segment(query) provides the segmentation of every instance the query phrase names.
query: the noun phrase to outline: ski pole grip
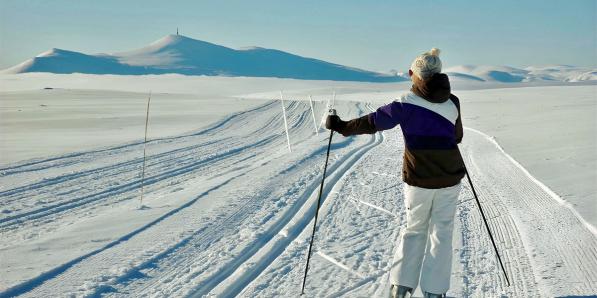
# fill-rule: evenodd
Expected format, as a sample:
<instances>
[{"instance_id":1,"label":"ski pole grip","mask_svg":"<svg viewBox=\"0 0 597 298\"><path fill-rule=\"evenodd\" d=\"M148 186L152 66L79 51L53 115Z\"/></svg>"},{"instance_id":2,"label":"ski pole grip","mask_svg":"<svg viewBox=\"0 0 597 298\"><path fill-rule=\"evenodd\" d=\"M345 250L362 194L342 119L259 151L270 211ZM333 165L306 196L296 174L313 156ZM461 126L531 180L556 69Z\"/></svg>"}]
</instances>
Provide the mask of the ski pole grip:
<instances>
[{"instance_id":1,"label":"ski pole grip","mask_svg":"<svg viewBox=\"0 0 597 298\"><path fill-rule=\"evenodd\" d=\"M329 115L335 115L333 116L337 115L336 112L336 110L335 109L331 109L330 107L329 111Z\"/></svg>"}]
</instances>

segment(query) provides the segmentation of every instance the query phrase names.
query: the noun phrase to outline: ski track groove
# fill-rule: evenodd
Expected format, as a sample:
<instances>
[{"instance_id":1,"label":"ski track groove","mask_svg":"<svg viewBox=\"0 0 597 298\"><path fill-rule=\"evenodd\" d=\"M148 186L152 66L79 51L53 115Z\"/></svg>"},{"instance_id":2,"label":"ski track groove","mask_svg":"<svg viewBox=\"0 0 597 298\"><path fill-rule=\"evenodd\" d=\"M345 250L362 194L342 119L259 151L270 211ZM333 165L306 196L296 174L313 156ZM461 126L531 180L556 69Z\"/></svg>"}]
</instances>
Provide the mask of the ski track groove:
<instances>
[{"instance_id":1,"label":"ski track groove","mask_svg":"<svg viewBox=\"0 0 597 298\"><path fill-rule=\"evenodd\" d=\"M132 168L126 170L137 170L143 158L136 158L131 161L127 161L121 164L112 165L104 168L89 170L66 175L43 179L41 182L37 182L32 184L1 192L0 191L0 196L8 195L33 188L38 184L45 186L50 185L54 182L68 181L78 177L83 176L87 173L96 173L103 170L111 170L119 166L125 166L136 163L140 163ZM198 147L204 147L219 142L227 141L228 137L216 140L210 140L205 143L176 149L172 151L168 151L158 154L149 156L148 163L151 168L153 160L157 158L160 163L159 157L166 157L165 162L172 160L180 160L179 156L171 156L172 154L184 151L189 151L189 149L194 149ZM205 131L213 131L213 128L209 128L205 130L192 135L179 138L169 138L167 143L173 142L174 139L180 142L173 144L177 145L181 142L187 139L205 135L210 136L209 134L206 135ZM149 141L150 149L152 144L164 144L161 138L153 141ZM115 152L107 151L108 157L125 153L120 151ZM124 168L116 168L115 172L122 172ZM117 147L118 148L132 148L124 146ZM242 144L242 141L237 141L236 144ZM192 150L189 154L198 153L193 151ZM272 122L268 121L265 125L268 125ZM216 124L215 127L221 127L220 125ZM224 122L230 121L227 118ZM139 150L134 148L131 151ZM220 131L214 131L214 133L218 133ZM242 117L239 121L243 121ZM227 127L222 127L223 129ZM268 110L263 111L267 112Z\"/></svg>"},{"instance_id":2,"label":"ski track groove","mask_svg":"<svg viewBox=\"0 0 597 298\"><path fill-rule=\"evenodd\" d=\"M42 218L48 215L52 215L99 200L135 190L141 188L141 181L138 180L114 187L92 194L38 209L0 219L0 228L5 228L13 225L20 224L25 220L33 220ZM229 151L197 162L189 165L164 172L157 175L145 177L144 185L146 186L193 171L207 164L230 156L245 149L263 146L263 144L271 142L274 136L255 143L229 150Z\"/></svg>"},{"instance_id":3,"label":"ski track groove","mask_svg":"<svg viewBox=\"0 0 597 298\"><path fill-rule=\"evenodd\" d=\"M317 188L320 183L319 181L315 181L308 190L307 195L303 200L308 201L308 198L313 197L311 205L308 212L298 218L287 218L283 225L279 225L276 229L275 236L284 226L284 225L292 219L298 221L298 227L293 226L291 231L288 232L288 236L284 237L274 244L272 249L266 252L265 256L259 258L251 268L250 270L246 270L235 276L233 281L221 291L220 295L224 297L231 297L237 295L266 269L272 261L280 255L284 250L305 228L309 226L315 213ZM325 196L322 197L322 204L324 204L330 192L337 184L346 172L360 160L360 156L364 154L372 148L378 145L383 141L383 137L374 137L372 142L367 143L367 145L359 149L355 154L357 158L347 160L347 166L339 172L332 171L327 178L329 182L324 188ZM205 294L209 293L209 291L198 289L197 292L191 294L190 297L199 297ZM292 216L294 212L288 215ZM262 244L260 247L266 246Z\"/></svg>"},{"instance_id":4,"label":"ski track groove","mask_svg":"<svg viewBox=\"0 0 597 298\"><path fill-rule=\"evenodd\" d=\"M91 256L95 255L99 252L103 252L105 250L101 250L90 254L82 258L78 258L78 259L72 262L67 263L66 268L63 268L66 266L59 266L58 271L63 271L69 268L87 258ZM51 274L42 274L38 279L34 279L33 283L38 285L51 278L56 279L56 277L60 278L60 276L54 276ZM299 117L298 120L294 117L290 119L294 125L293 127L298 127L297 121L299 123L305 119L308 119L303 115L307 113L302 111L303 116ZM298 107L297 103L291 103L288 111L293 111ZM101 264L104 262L109 262L109 259L105 259L97 264ZM281 145L282 143L281 141L273 145ZM254 156L256 152L252 149L252 155ZM111 248L115 245L110 245L105 248ZM16 288L24 289L22 287L16 286ZM23 284L31 284L31 282L27 282ZM49 272L56 272L54 269ZM148 227L146 227L141 230L143 231ZM269 121L270 124L275 121ZM121 240L116 243L121 243ZM257 149L254 146L253 149ZM128 240L131 237L127 237ZM11 290L7 291L11 293ZM42 282L40 283L40 279ZM56 290L56 288L53 289Z\"/></svg>"},{"instance_id":5,"label":"ski track groove","mask_svg":"<svg viewBox=\"0 0 597 298\"><path fill-rule=\"evenodd\" d=\"M380 210L363 204L363 211L357 213L372 214L372 216L358 219L357 226L369 222L367 218L375 221L382 217L383 224L392 226L394 221L402 221L404 216L403 207L392 193L386 193L392 200L386 197L378 198L370 196L373 191L363 187L355 177L361 173L366 173L364 164L379 162L379 156L375 156L380 145L387 146L388 142L384 131L383 142L380 135L380 143L363 154L358 161L345 171L339 179L330 187L330 191L326 195L326 200L322 203L309 276L320 273L319 264L328 261L318 260L316 252L324 250L327 246L323 243L329 236L341 232L332 226L337 222L341 226L354 210L344 200L340 195L348 185L359 184L350 188L351 196L353 191L357 192L354 196L361 197L365 195L374 203L368 203L375 206L384 206L391 205L390 210L401 210L395 215L390 217ZM292 265L283 266L279 264L279 257L263 272L250 282L238 296L245 297L261 297L257 289L263 289L264 284L275 287L277 280L260 281L273 275L273 279L294 280L290 288L277 290L276 293L284 293L288 296L298 296L298 290L302 279L310 229L302 228L300 237L305 241L297 242L285 249L282 259L291 259ZM349 275L350 283L346 284L343 280L336 280L342 290L329 293L335 287L331 284L312 286L320 280L326 280L328 277L308 278L306 292L310 296L314 295L313 291L320 288L320 292L315 296L338 297L345 295L349 297L363 297L363 293L354 294L353 292L385 275L388 268L384 267L375 274L359 278ZM341 251L349 250L352 256L359 256L363 251L372 248L362 239L355 239L363 236L358 230L356 234L348 236L351 242L357 243L359 247L355 249L350 249L350 245L346 243L340 244L340 250L331 249L340 255L334 257L344 263ZM378 227L364 226L363 231L379 229L380 233L391 233L390 239L396 239L400 228L382 229ZM275 273L280 266L293 268L291 272L282 274ZM355 267L353 263L349 268L358 272L367 272L366 268ZM387 259L388 255L392 254L391 245L382 259ZM362 259L358 258L358 265L368 265ZM395 181L396 177L384 176L389 181ZM391 158L388 162L392 165L398 162ZM216 295L230 294L230 292L221 292ZM312 227L312 219L306 227ZM238 279L234 279L229 284L234 284ZM377 252L373 257L380 257ZM329 234L329 229L335 231ZM383 242L382 237L377 238ZM395 147L390 147L393 152Z\"/></svg>"},{"instance_id":6,"label":"ski track groove","mask_svg":"<svg viewBox=\"0 0 597 298\"><path fill-rule=\"evenodd\" d=\"M15 286L0 294L0 297L9 297L26 294L31 294L30 291L35 291L37 287L43 284L49 280L54 280L61 277L64 272L86 260L93 257L118 245L127 241L133 237L141 233L171 216L190 206L205 195L227 183L232 179L231 179L210 189L188 202L179 207L174 209L145 225L102 247L50 270L41 274L37 277ZM103 259L102 262L107 262L109 259ZM97 262L94 264L101 264L101 262ZM47 294L51 296L51 292Z\"/></svg>"},{"instance_id":7,"label":"ski track groove","mask_svg":"<svg viewBox=\"0 0 597 298\"><path fill-rule=\"evenodd\" d=\"M493 250L489 250L495 274L499 274L500 286L510 297L555 296L565 293L573 295L597 294L597 286L594 270L597 265L597 259L582 255L594 255L597 239L569 209L565 208L539 186L525 176L521 169L509 160L488 137L468 128L468 136L475 145L473 153L465 154L469 170L484 209L488 215L489 226L495 234L498 248L505 256L504 262L512 284L510 288L505 287L505 282L494 254ZM490 247L485 230L478 232L486 244L477 243L478 247ZM558 285L567 284L567 288L552 288L552 279L559 280ZM574 235L578 245L571 245L569 235ZM550 259L537 260L535 256L548 255ZM474 216L480 222L473 224L481 227L480 216ZM473 201L469 201L470 209L476 208ZM485 152L482 158L476 153ZM467 190L467 198L472 195Z\"/></svg>"},{"instance_id":8,"label":"ski track groove","mask_svg":"<svg viewBox=\"0 0 597 298\"><path fill-rule=\"evenodd\" d=\"M166 257L171 257L175 260L165 267L172 269L165 272L161 272L161 278L136 289L137 294L152 289L164 280L170 279L169 275L174 275L179 273L177 269L184 265L188 260L184 258L180 258L181 255L187 255L191 258L195 255L186 251L189 250L197 250L201 243L210 243L210 237L219 236L218 233L221 233L221 227L228 226L242 221L248 217L248 211L253 210L257 201L257 196L252 196L250 200L240 208L236 212L221 223L211 226L209 231L199 234L195 234L190 237L185 239L184 245L179 246L176 251L170 251L170 253L161 255L151 259L151 261L147 264L153 264L154 267L157 262L164 262ZM139 272L149 267L146 263L144 265L134 269L134 272ZM239 255L246 255L250 249L246 249ZM124 277L120 282L128 282L128 277ZM191 277L196 277L199 273L194 273ZM133 277L137 275L133 273L128 276ZM258 239L257 242L263 242L263 239ZM322 150L318 150L317 153L320 154Z\"/></svg>"},{"instance_id":9,"label":"ski track groove","mask_svg":"<svg viewBox=\"0 0 597 298\"><path fill-rule=\"evenodd\" d=\"M511 287L506 287L506 282L479 212L469 185L464 186L464 196L460 200L466 200L469 207L465 214L466 218L460 216L460 223L464 226L470 225L465 231L470 233L461 236L470 241L465 244L472 246L467 251L482 251L482 255L473 254L472 258L481 260L482 265L475 263L469 268L465 268L467 275L472 276L479 275L482 282L477 284L472 291L466 293L468 297L482 295L490 288L497 294L503 291L510 296L517 296L538 297L538 293L535 284L535 279L527 254L514 248L524 246L523 242L514 222L507 213L500 214L497 210L508 210L498 195L494 195L500 191L494 191L490 185L483 185L481 176L475 174L481 171L476 164L468 159L471 154L464 154L470 174L487 217L488 223L495 239L511 283ZM480 272L476 271L480 268L486 268Z\"/></svg>"},{"instance_id":10,"label":"ski track groove","mask_svg":"<svg viewBox=\"0 0 597 298\"><path fill-rule=\"evenodd\" d=\"M149 193L202 176L208 185L199 194L148 223L101 247L1 292L0 297L22 296L47 297L59 295L110 296L261 296L262 282L279 279L275 271L289 267L289 275L302 278L306 234L312 225L322 168L316 167L326 149L313 141L312 125L309 107L305 102L286 101L290 134L301 138L292 139L293 154L303 152L301 156L285 155L286 140L277 100L244 111L232 114L204 129L184 135L152 140L147 145L167 147L149 156L148 168L153 175L145 178ZM597 291L597 238L572 211L563 207L552 195L531 179L486 135L467 127L463 149L465 160L512 285L507 287L468 183L464 180L455 222L455 232L460 240L452 278L453 287L448 294L460 297L537 297L565 295L594 295ZM45 228L60 224L60 218L75 219L100 204L114 204L131 199L140 186L137 174L141 159L135 155L143 142L132 142L126 144L0 167L0 180L14 181L22 184L0 192L0 206L7 206L21 200L38 196L57 197L47 205L0 218L0 230L4 237L25 227ZM349 222L352 213L367 214L368 221L361 222L364 230L369 225L390 226L392 243L384 242L383 252L391 259L405 217L403 204L398 197L392 204L384 200L396 195L391 190L402 185L398 175L367 173L365 164L376 167L389 162L379 157L390 154L401 165L394 142L401 143L401 136L388 138L386 132L373 135L365 143L363 137L337 140L332 147L343 154L331 160L324 190L315 245L323 251L328 247L338 246L333 232L322 232ZM331 259L364 276L338 282L345 288L307 287L318 296L341 296L384 295L387 291L387 264L363 259L372 247L355 231L342 246L351 251L349 255L326 253ZM219 194L236 196L235 208L201 218L193 216L202 198ZM257 226L267 224L254 239L243 239L240 243L226 242L237 237L235 227L253 227L257 221ZM281 198L294 199L291 204L261 219L255 217L264 212L263 200L277 202ZM230 243L237 250L212 267L214 260L209 251ZM314 249L311 270L333 280L339 267L321 267ZM56 176L40 180L21 180L20 175L49 171ZM125 156L106 166L72 169L93 161L100 164L116 156ZM275 176L251 182L251 174L266 168ZM388 184L359 185L359 175L366 175L367 179L384 179ZM270 285L283 292L294 291L301 285L292 283ZM278 187L283 176L303 178L292 186ZM96 188L109 181L130 180L136 177L134 181L103 189ZM242 179L247 189L228 189L228 183ZM359 115L365 111L361 103L354 107ZM248 132L244 127L253 122L260 123ZM303 144L317 144L316 148L307 148ZM333 212L345 217L325 216ZM87 188L77 188L82 182ZM325 134L315 138L322 141Z\"/></svg>"},{"instance_id":11,"label":"ski track groove","mask_svg":"<svg viewBox=\"0 0 597 298\"><path fill-rule=\"evenodd\" d=\"M73 162L67 159L75 157L80 158L90 156L89 159L95 158L95 154L104 153L112 155L117 154L121 149L142 145L143 142L138 141L126 144L83 152L79 152L38 160L31 160L18 163L14 165L9 165L0 169L0 177L8 176L22 172L43 170L52 167L60 167L64 164L53 164L53 162L65 160L65 164L69 164ZM189 134L185 134L178 136L160 138L148 141L148 144L156 142L166 142L201 135L212 133L216 130L224 131L227 129L224 126L237 118L241 119L247 115L258 112L264 112L265 110L272 109L277 101L272 101L253 108L238 112L225 117L224 119L217 121L213 124L196 132L192 132ZM32 167L41 165L41 168ZM49 163L49 165L42 165L45 163ZM74 162L79 162L77 159Z\"/></svg>"},{"instance_id":12,"label":"ski track groove","mask_svg":"<svg viewBox=\"0 0 597 298\"><path fill-rule=\"evenodd\" d=\"M204 280L196 287L196 293L190 295L200 295L197 292L202 293L206 292L218 285L221 281L227 277L237 268L242 266L248 258L249 258L257 251L264 246L279 233L280 229L289 221L294 213L304 205L303 199L300 199L288 210L281 217L275 225L266 231L261 232L262 237L258 239L251 245L249 245L238 254L237 257L230 261L219 270ZM310 194L319 183L319 181L312 181L305 194ZM322 154L325 148L322 148L311 154L305 159L311 159ZM169 264L167 267L174 268L188 260L181 257L177 263ZM309 115L304 113L299 122L308 122L309 117L304 117ZM352 150L358 151L365 147L370 146L370 141L369 143ZM343 165L337 163L330 167L331 172L336 168ZM150 289L156 286L155 284L149 284L142 289ZM165 275L178 273L174 270L168 271ZM183 252L177 252L177 255L186 255L189 253ZM163 279L170 279L166 277L155 281L155 283L159 283ZM204 239L200 239L192 242L195 243L201 242ZM295 165L301 162L290 165L290 168L295 168ZM193 249L193 245L188 245L189 249ZM174 260L178 259L174 255ZM194 278L196 275L189 277ZM144 294L149 296L149 293ZM281 172L288 172L286 170Z\"/></svg>"},{"instance_id":13,"label":"ski track groove","mask_svg":"<svg viewBox=\"0 0 597 298\"><path fill-rule=\"evenodd\" d=\"M59 212L67 210L72 212L72 208L99 201L104 198L108 198L112 197L116 194L120 194L140 188L140 180L138 180L122 185L122 184L99 192L88 194L78 198L60 202L53 205L47 206L13 215L10 215L0 219L0 229L4 231L11 226L18 224L23 224L24 220L38 219L42 219L46 216L55 215ZM186 164L174 163L174 168L165 170L158 174L147 178L144 184L148 185L172 178L176 176L195 171L198 167L214 166L216 161L223 160L228 163L235 153L242 153L243 149L262 145L274 139L272 135L271 137L263 139L256 138L258 141L252 144L241 140L232 145L243 145L239 148L227 147L228 152L211 153L203 160L197 161L195 158L194 163ZM256 130L275 131L271 125L276 123L275 118L266 119L265 125ZM67 181L76 185L90 183L86 181L72 181L67 179ZM151 168L153 164L153 157L150 155L149 160L148 172L152 172ZM115 172L127 175L126 169L116 169ZM22 197L33 197L34 195L26 192ZM138 166L134 166L128 171L133 171L138 170ZM99 179L91 179L91 183L98 180L105 182L105 180ZM296 108L297 104L292 103L290 109ZM124 181L131 179L128 176ZM91 187L92 191L97 188ZM218 151L218 149L214 149L211 151ZM172 158L170 156L166 163Z\"/></svg>"}]
</instances>

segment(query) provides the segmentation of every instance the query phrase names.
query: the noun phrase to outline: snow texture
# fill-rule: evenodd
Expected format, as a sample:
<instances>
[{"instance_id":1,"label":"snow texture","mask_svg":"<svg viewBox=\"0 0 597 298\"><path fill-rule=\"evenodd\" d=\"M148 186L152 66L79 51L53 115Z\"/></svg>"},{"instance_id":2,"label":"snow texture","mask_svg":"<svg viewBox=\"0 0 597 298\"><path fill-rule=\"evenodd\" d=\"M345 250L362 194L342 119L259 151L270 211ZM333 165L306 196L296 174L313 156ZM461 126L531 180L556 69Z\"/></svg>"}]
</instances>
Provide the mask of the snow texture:
<instances>
[{"instance_id":1,"label":"snow texture","mask_svg":"<svg viewBox=\"0 0 597 298\"><path fill-rule=\"evenodd\" d=\"M270 83L265 90L247 89L253 98L234 101L235 108L230 107L231 96L203 100L189 95L157 94L156 98L182 105L178 109L190 109L193 103L216 113L216 117L193 123L187 117L187 132L177 128L153 135L148 143L144 206L138 206L141 177L142 154L141 129L129 133L139 137L125 142L113 137L111 145L4 162L0 169L0 276L0 297L109 296L264 297L299 296L329 132L314 133L309 102L298 94L325 92L313 86L284 94L293 153L288 153L280 104ZM461 148L513 286L507 288L468 185L464 182L456 218L452 287L447 295L454 297L525 297L592 296L597 293L597 237L594 228L552 190L537 179L485 133L467 127ZM398 236L405 222L401 175L403 139L398 128L376 134L346 138L334 135L306 291L308 297L387 297L387 274ZM101 102L98 93L118 104L129 101L132 106L116 115L134 114L148 95L102 90L31 90L2 92L3 113L16 112L19 99L29 103L42 94L54 94L59 104L88 100L88 104ZM344 119L372 112L389 93L370 92L358 102L347 99L364 95L363 85L341 86L335 106ZM329 95L315 97L315 115L322 115ZM164 103L156 111L156 121L169 114ZM143 117L128 116L125 123L144 122ZM86 110L71 109L74 115L84 116ZM510 88L493 91L505 95ZM45 123L53 122L42 117L34 117ZM537 87L534 92L554 91ZM243 98L251 97L227 90ZM6 123L18 123L18 117ZM11 129L2 133L10 137ZM143 107L137 113L144 116Z\"/></svg>"}]
</instances>

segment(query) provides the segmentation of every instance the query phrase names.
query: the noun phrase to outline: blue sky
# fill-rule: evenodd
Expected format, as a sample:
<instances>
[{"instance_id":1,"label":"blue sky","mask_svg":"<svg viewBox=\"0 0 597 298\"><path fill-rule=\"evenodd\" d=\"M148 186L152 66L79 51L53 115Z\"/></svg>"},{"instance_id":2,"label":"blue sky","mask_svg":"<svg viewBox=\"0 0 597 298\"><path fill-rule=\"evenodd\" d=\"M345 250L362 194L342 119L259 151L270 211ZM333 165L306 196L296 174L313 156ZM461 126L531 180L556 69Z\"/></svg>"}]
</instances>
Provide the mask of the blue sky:
<instances>
[{"instance_id":1,"label":"blue sky","mask_svg":"<svg viewBox=\"0 0 597 298\"><path fill-rule=\"evenodd\" d=\"M53 47L89 53L108 53L136 49L175 31L178 26L183 35L235 48L252 45L283 50L292 53L365 69L383 71L394 69L405 71L416 55L433 47L442 48L442 58L445 66L468 64L510 65L519 67L531 65L564 64L597 67L597 9L595 0L459 1L353 1L347 0L309 1L125 1L104 0L100 1L55 0L51 1L0 0L0 68L6 68L21 62Z\"/></svg>"}]
</instances>

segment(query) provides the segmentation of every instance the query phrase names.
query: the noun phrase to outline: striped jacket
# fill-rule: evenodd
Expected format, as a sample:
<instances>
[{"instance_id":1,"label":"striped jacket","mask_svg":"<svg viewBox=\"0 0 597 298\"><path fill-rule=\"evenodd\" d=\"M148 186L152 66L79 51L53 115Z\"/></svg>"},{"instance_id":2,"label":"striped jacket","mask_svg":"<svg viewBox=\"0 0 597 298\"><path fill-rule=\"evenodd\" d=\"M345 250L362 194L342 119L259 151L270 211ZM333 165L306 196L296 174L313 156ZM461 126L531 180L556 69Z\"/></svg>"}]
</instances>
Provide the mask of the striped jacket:
<instances>
[{"instance_id":1,"label":"striped jacket","mask_svg":"<svg viewBox=\"0 0 597 298\"><path fill-rule=\"evenodd\" d=\"M411 92L400 97L392 103L381 107L375 112L368 115L369 121L374 126L376 131L387 130L400 124L405 142L403 169L403 180L409 185L427 188L441 188L457 185L464 176L464 169L463 162L457 147L462 138L462 125L460 120L459 103L457 96L450 95L450 100L440 103L432 103Z\"/></svg>"},{"instance_id":2,"label":"striped jacket","mask_svg":"<svg viewBox=\"0 0 597 298\"><path fill-rule=\"evenodd\" d=\"M463 132L460 114L460 106L458 98L450 93L448 84L447 94L444 92L443 99L433 98L425 98L414 85L412 91L401 96L391 103L381 107L371 114L343 123L342 128L339 132L346 136L355 134L372 133L393 128L400 125L405 141L405 147L403 167L403 179L407 184L418 187L435 189L457 185L465 175L464 164L457 145L462 140Z\"/></svg>"}]
</instances>

